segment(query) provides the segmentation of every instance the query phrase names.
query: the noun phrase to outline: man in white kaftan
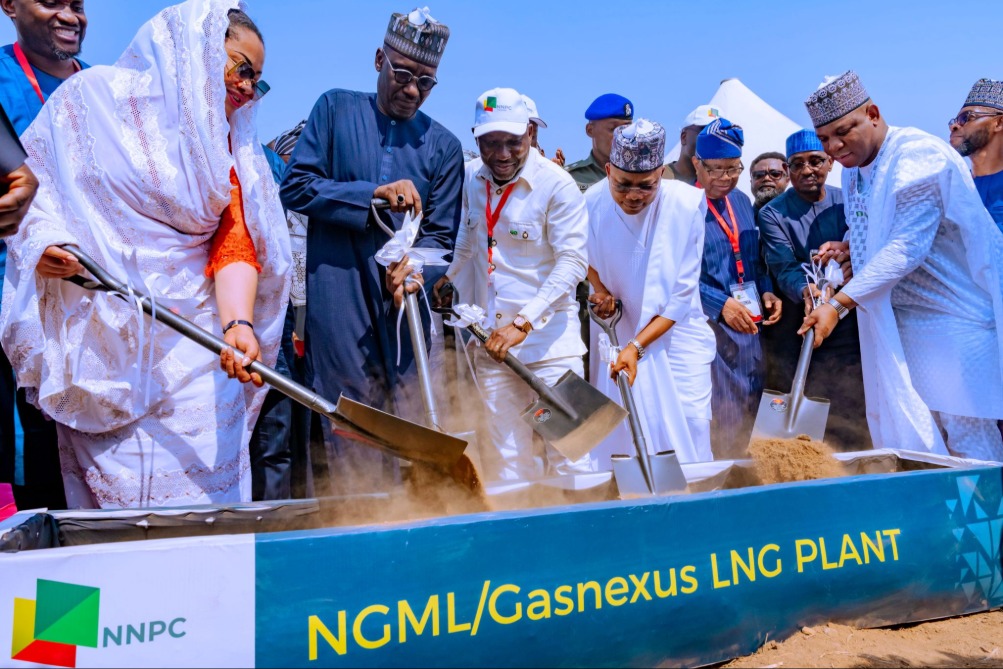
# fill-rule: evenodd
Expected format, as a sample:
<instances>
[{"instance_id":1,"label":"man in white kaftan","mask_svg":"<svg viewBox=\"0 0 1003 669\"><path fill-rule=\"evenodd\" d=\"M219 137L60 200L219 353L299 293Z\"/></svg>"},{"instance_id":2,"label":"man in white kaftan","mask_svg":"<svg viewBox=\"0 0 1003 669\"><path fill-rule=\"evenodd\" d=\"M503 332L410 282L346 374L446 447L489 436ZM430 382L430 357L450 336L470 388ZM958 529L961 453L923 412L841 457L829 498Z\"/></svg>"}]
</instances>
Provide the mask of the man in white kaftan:
<instances>
[{"instance_id":1,"label":"man in white kaftan","mask_svg":"<svg viewBox=\"0 0 1003 669\"><path fill-rule=\"evenodd\" d=\"M711 364L716 354L715 339L701 305L699 286L707 204L703 192L680 181L662 180L665 133L660 125L641 119L615 130L607 178L590 187L585 196L589 217L589 277L595 291L590 300L601 315L608 312L614 299L622 302L622 317L616 328L621 349L628 349L641 339L644 355L636 363L636 376L632 389L649 452L675 450L682 463L713 460L710 439L711 399ZM609 374L621 351L611 349L606 335L593 323L592 348L604 364L594 366L591 382L616 401L622 402L617 384ZM590 454L596 470L610 470L612 454L636 454L625 422ZM650 341L642 333L658 320L668 320L666 333Z\"/></svg>"},{"instance_id":2,"label":"man in white kaftan","mask_svg":"<svg viewBox=\"0 0 1003 669\"><path fill-rule=\"evenodd\" d=\"M260 265L254 311L263 362L274 365L288 296L289 244L277 188L255 131L253 102L225 115L228 12L242 4L237 0L192 0L165 9L143 26L115 66L88 69L69 79L54 93L22 139L41 187L19 233L11 239L0 324L3 346L29 399L57 422L63 475L69 507L141 507L250 501L248 442L266 392L249 384L240 385L220 369L220 357L162 325L154 324L132 303L35 272L46 247L74 243L115 276L155 298L157 309L172 309L219 337L221 329L213 281L205 276L210 247L223 212L231 203L231 169L235 170L243 196L244 221Z\"/></svg>"},{"instance_id":3,"label":"man in white kaftan","mask_svg":"<svg viewBox=\"0 0 1003 669\"><path fill-rule=\"evenodd\" d=\"M1000 335L1003 330L1003 282L998 264L1003 258L1003 237L983 205L965 163L946 142L916 129L888 127L853 72L848 72L809 96L806 104L827 152L844 165L843 187L854 276L837 296L807 317L802 332L814 326L817 343L826 337L848 308L859 307L859 325L868 419L875 446L941 452L948 451L957 456L1003 462L1003 443L996 421L1003 417L1003 354Z\"/></svg>"}]
</instances>

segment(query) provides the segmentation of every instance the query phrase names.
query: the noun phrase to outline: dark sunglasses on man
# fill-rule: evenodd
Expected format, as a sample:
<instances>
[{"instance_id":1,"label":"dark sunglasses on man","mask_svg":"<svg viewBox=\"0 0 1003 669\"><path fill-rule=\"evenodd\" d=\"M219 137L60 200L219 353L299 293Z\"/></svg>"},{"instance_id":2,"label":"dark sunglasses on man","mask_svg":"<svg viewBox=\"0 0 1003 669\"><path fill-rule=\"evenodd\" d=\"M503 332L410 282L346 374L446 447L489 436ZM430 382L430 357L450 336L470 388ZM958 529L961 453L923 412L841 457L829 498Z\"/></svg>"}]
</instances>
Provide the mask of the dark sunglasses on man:
<instances>
[{"instance_id":1,"label":"dark sunglasses on man","mask_svg":"<svg viewBox=\"0 0 1003 669\"><path fill-rule=\"evenodd\" d=\"M982 117L993 117L1003 115L1003 112L980 112L972 110L961 111L956 117L949 120L948 123L949 128L956 124L960 127L962 127L975 118Z\"/></svg>"},{"instance_id":2,"label":"dark sunglasses on man","mask_svg":"<svg viewBox=\"0 0 1003 669\"><path fill-rule=\"evenodd\" d=\"M760 180L765 178L768 176L775 180L781 179L785 174L784 170L772 169L766 170L756 170L751 172L751 177L756 180Z\"/></svg>"},{"instance_id":3,"label":"dark sunglasses on man","mask_svg":"<svg viewBox=\"0 0 1003 669\"><path fill-rule=\"evenodd\" d=\"M437 80L434 76L428 75L416 76L408 70L403 68L395 68L389 57L384 51L385 61L394 77L395 82L401 86L405 86L415 80L417 88L423 92L428 92L437 84Z\"/></svg>"}]
</instances>

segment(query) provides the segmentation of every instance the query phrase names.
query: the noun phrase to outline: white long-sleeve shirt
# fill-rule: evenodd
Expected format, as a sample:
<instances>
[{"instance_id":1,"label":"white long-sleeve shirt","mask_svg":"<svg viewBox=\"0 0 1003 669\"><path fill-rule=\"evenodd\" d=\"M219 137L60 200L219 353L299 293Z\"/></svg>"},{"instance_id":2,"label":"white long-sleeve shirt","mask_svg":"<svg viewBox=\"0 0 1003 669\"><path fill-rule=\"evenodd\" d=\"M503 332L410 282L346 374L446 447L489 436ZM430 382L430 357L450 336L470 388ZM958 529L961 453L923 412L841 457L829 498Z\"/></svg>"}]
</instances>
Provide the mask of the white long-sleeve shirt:
<instances>
[{"instance_id":1,"label":"white long-sleeve shirt","mask_svg":"<svg viewBox=\"0 0 1003 669\"><path fill-rule=\"evenodd\" d=\"M504 188L495 183L489 170L479 158L467 163L463 194L463 215L454 251L454 260L447 273L457 286L461 301L479 305L487 311L490 329L508 326L520 313L532 324L533 330L513 352L522 362L535 362L585 353L585 346L581 339L575 288L587 275L587 252L588 218L583 197L573 179L562 168L531 150L526 163L514 181L514 186L494 227L492 255L493 273L488 273L488 241L486 207L489 195L492 212L498 207Z\"/></svg>"}]
</instances>

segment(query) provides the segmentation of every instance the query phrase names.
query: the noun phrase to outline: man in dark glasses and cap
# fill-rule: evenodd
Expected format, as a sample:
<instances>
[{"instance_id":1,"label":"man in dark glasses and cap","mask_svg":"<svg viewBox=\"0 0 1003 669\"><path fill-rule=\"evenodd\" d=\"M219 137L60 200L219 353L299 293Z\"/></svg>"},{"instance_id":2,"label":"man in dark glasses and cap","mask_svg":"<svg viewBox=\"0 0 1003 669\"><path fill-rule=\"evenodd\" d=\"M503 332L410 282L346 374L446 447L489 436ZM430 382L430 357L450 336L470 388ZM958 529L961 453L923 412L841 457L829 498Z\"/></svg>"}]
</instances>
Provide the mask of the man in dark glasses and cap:
<instances>
[{"instance_id":1,"label":"man in dark glasses and cap","mask_svg":"<svg viewBox=\"0 0 1003 669\"><path fill-rule=\"evenodd\" d=\"M1003 82L984 78L975 83L958 115L949 121L950 143L961 155L970 158L975 184L984 203L998 226L1003 232Z\"/></svg>"},{"instance_id":2,"label":"man in dark glasses and cap","mask_svg":"<svg viewBox=\"0 0 1003 669\"><path fill-rule=\"evenodd\" d=\"M399 363L395 301L399 304L409 270L405 261L383 270L373 257L389 239L371 217L369 204L374 197L390 200L394 227L399 228L408 209L423 215L415 246L452 250L459 221L464 168L461 144L453 134L419 110L437 83L436 72L450 32L424 8L392 15L381 47L376 50L377 91L366 93L334 89L324 94L312 110L291 158L280 192L285 208L308 216L306 283L306 371L308 383L323 396L335 400L341 395L414 420L403 398L406 381L416 373L410 340L404 336ZM324 428L333 492L358 492L388 488L393 467L379 452L335 436L328 425ZM420 287L420 274L418 283L408 282L409 291Z\"/></svg>"}]
</instances>

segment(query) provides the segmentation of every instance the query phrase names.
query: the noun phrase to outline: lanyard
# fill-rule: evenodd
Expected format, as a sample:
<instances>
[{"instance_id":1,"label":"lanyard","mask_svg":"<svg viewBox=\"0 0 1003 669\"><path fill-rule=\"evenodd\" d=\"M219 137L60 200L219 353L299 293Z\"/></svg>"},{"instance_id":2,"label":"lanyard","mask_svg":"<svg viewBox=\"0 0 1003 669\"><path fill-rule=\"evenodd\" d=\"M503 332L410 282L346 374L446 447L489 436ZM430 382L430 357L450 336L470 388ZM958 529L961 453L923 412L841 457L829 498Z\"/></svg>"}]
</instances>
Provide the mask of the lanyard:
<instances>
[{"instance_id":1,"label":"lanyard","mask_svg":"<svg viewBox=\"0 0 1003 669\"><path fill-rule=\"evenodd\" d=\"M15 42L13 48L16 58L26 77L33 88L43 106L47 100L41 89L36 76L34 72L18 42ZM74 59L75 70L80 71L80 63Z\"/></svg>"},{"instance_id":2,"label":"lanyard","mask_svg":"<svg viewBox=\"0 0 1003 669\"><path fill-rule=\"evenodd\" d=\"M493 236L493 232L496 224L511 192L515 186L514 182L509 184L504 190L499 201L496 209L492 212L491 207L491 183L485 179L486 193L486 207L485 209L488 235L487 239L488 243L487 253L488 259L488 273L491 274L495 268L492 263L493 249L496 244Z\"/></svg>"},{"instance_id":3,"label":"lanyard","mask_svg":"<svg viewBox=\"0 0 1003 669\"><path fill-rule=\"evenodd\" d=\"M735 260L739 284L744 283L744 266L740 250L739 239L739 235L737 221L730 202L726 197L725 200L728 215L731 220L731 226L728 225L726 221L718 211L710 199L711 198L707 198L708 207L716 219L719 225L726 235L731 245Z\"/></svg>"}]
</instances>

